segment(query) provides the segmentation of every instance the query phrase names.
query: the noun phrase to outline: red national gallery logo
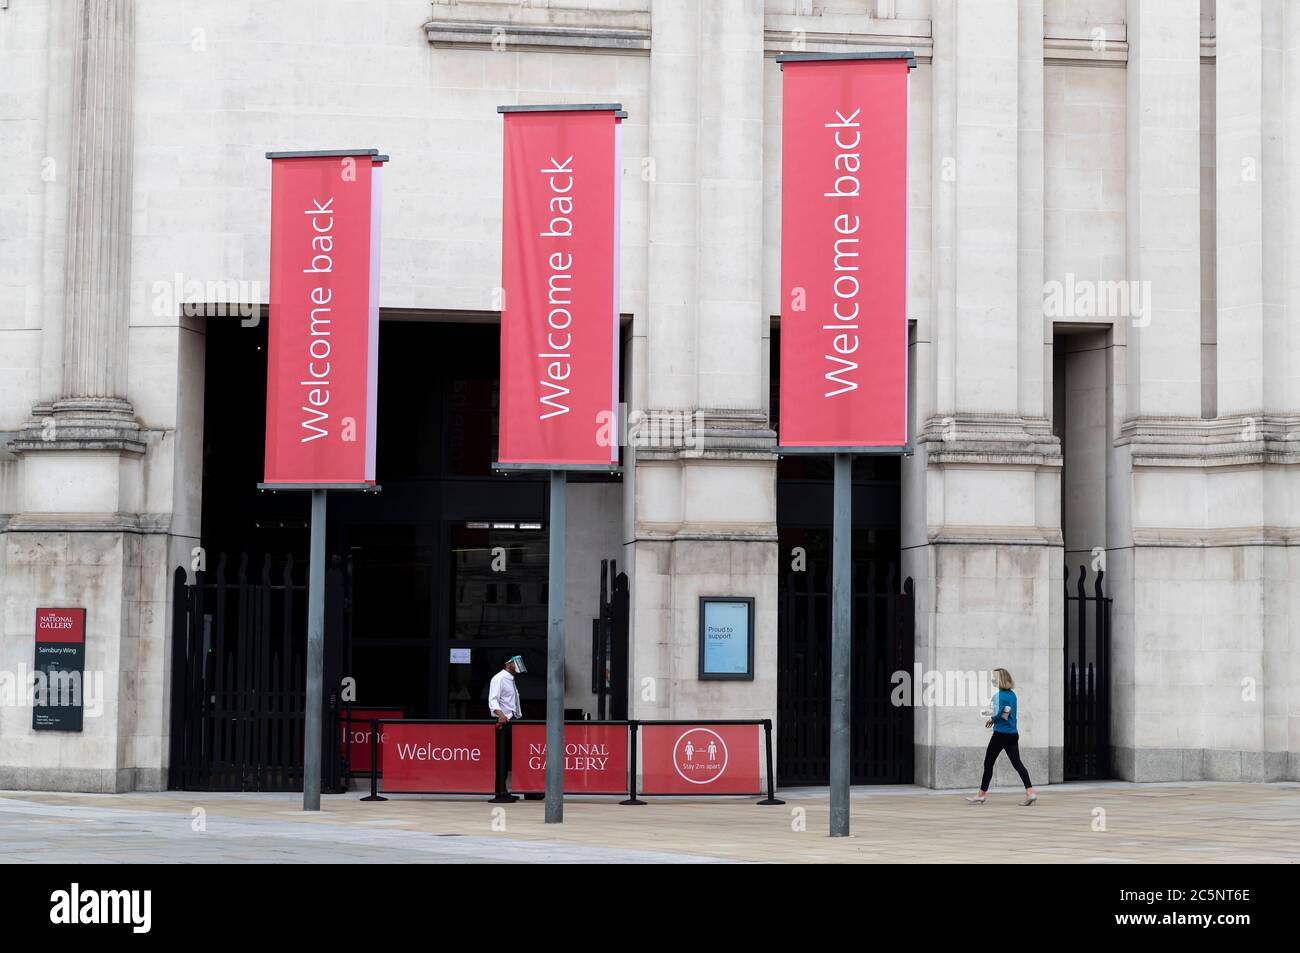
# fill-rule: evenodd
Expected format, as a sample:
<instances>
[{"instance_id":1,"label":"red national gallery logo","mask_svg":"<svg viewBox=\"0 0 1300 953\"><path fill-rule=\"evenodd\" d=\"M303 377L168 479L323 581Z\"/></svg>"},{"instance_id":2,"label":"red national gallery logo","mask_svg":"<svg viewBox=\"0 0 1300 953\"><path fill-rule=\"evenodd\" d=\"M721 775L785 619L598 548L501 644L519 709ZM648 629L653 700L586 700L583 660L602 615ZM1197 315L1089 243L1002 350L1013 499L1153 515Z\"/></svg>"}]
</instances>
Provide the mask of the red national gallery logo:
<instances>
[{"instance_id":1,"label":"red national gallery logo","mask_svg":"<svg viewBox=\"0 0 1300 953\"><path fill-rule=\"evenodd\" d=\"M674 745L673 754L674 767L681 778L693 784L706 785L722 777L727 767L728 757L726 743L720 734L705 728L693 728L680 735Z\"/></svg>"}]
</instances>

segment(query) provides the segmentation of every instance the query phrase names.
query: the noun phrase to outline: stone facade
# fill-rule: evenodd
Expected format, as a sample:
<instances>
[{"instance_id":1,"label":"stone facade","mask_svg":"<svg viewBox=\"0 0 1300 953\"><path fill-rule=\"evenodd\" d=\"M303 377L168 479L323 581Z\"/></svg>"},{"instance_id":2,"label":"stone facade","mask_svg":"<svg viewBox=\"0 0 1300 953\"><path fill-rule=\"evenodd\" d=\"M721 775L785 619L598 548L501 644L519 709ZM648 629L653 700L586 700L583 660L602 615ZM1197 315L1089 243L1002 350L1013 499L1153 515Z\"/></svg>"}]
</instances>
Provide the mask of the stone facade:
<instances>
[{"instance_id":1,"label":"stone facade","mask_svg":"<svg viewBox=\"0 0 1300 953\"><path fill-rule=\"evenodd\" d=\"M1300 172L1285 160L1300 135L1300 11L1285 0L539 0L292 0L11 0L0 12L0 452L0 670L30 668L36 605L89 607L88 667L105 671L104 713L75 738L32 732L27 709L0 708L0 786L116 790L161 786L168 752L169 576L200 538L201 451L204 404L204 322L159 304L160 288L182 280L242 284L264 303L268 247L266 150L377 146L387 153L381 306L387 315L489 315L500 277L500 103L620 102L624 105L621 307L631 320L625 390L633 410L692 420L689 441L627 453L622 491L591 494L593 513L622 513L623 562L631 572L633 717L771 717L776 710L777 590L776 436L768 421L770 331L779 314L780 75L778 51L915 50L910 102L908 274L913 447L902 468L902 564L917 583L917 660L930 670L1011 669L1022 694L1022 752L1035 778L1061 779L1064 568L1096 559L1115 601L1112 690L1116 777L1135 779L1300 779L1300 399L1300 314L1290 311L1300 254L1286 224L1300 217ZM756 596L756 681L698 682L695 673L697 595L726 592ZM968 709L918 708L916 781L939 788L974 783L985 734ZM583 634L594 607L569 587L570 632Z\"/></svg>"}]
</instances>

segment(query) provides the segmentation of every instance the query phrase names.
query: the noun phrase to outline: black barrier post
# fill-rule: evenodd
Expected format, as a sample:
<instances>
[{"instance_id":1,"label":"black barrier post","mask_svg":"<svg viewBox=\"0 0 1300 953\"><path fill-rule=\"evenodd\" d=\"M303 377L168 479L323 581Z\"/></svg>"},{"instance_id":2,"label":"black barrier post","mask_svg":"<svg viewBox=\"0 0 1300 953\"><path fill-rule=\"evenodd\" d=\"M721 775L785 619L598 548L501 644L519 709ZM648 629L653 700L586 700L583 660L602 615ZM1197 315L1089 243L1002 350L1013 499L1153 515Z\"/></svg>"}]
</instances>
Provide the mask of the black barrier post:
<instances>
[{"instance_id":1,"label":"black barrier post","mask_svg":"<svg viewBox=\"0 0 1300 953\"><path fill-rule=\"evenodd\" d=\"M352 717L352 704L350 701L346 703L345 716L345 729L343 749L343 774L345 777L350 776L351 772L350 756L352 733L351 729Z\"/></svg>"},{"instance_id":2,"label":"black barrier post","mask_svg":"<svg viewBox=\"0 0 1300 953\"><path fill-rule=\"evenodd\" d=\"M636 798L636 777L638 744L637 739L638 723L633 720L628 722L630 733L630 749L629 772L629 798L619 803L622 805L646 805L646 801Z\"/></svg>"},{"instance_id":3,"label":"black barrier post","mask_svg":"<svg viewBox=\"0 0 1300 953\"><path fill-rule=\"evenodd\" d=\"M361 798L362 801L384 801L388 799L378 794L378 753L380 741L379 736L379 720L373 718L370 722L371 734L371 766L370 770L371 782L371 790L369 796ZM350 735L348 739L350 745Z\"/></svg>"},{"instance_id":4,"label":"black barrier post","mask_svg":"<svg viewBox=\"0 0 1300 953\"><path fill-rule=\"evenodd\" d=\"M498 721L494 735L496 767L496 794L488 803L515 803L519 797L506 792L506 776L509 767L504 763L506 755L506 748L502 741L503 733L510 730L510 723Z\"/></svg>"},{"instance_id":5,"label":"black barrier post","mask_svg":"<svg viewBox=\"0 0 1300 953\"><path fill-rule=\"evenodd\" d=\"M766 753L767 787L767 797L756 804L763 805L782 805L786 802L774 797L774 775L772 741L772 720L764 719L762 723L765 735Z\"/></svg>"}]
</instances>

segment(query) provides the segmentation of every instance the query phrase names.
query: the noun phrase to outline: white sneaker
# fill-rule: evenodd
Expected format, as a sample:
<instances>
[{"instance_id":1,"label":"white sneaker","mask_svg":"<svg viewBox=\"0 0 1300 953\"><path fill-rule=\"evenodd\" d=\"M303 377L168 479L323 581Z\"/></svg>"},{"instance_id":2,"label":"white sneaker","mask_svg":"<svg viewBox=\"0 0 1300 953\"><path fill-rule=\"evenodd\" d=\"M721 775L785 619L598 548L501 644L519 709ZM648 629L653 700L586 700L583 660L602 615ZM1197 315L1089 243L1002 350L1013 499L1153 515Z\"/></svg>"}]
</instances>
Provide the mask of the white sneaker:
<instances>
[{"instance_id":1,"label":"white sneaker","mask_svg":"<svg viewBox=\"0 0 1300 953\"><path fill-rule=\"evenodd\" d=\"M986 800L986 796L981 796L977 795L975 796L968 796L964 799L969 803L974 804L983 804Z\"/></svg>"}]
</instances>

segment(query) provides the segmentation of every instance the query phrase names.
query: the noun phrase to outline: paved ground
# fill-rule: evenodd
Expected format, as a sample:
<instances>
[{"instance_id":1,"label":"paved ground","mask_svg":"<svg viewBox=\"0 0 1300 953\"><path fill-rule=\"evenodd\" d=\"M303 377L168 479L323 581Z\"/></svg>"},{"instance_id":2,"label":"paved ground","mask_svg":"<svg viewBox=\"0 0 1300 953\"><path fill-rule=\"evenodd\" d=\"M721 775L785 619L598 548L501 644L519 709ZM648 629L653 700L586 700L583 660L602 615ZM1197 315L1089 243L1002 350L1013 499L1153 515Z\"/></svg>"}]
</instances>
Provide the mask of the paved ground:
<instances>
[{"instance_id":1,"label":"paved ground","mask_svg":"<svg viewBox=\"0 0 1300 953\"><path fill-rule=\"evenodd\" d=\"M785 791L786 806L756 806L753 799L656 799L643 807L623 807L611 799L569 799L563 825L544 825L542 802L523 801L496 810L484 800L408 798L365 804L354 794L324 797L321 813L302 813L299 795L164 793L106 795L0 792L0 862L131 862L675 862L984 862L997 843L1004 862L1300 862L1300 784L1114 784L1060 785L1041 789L1037 806L1019 808L1020 791L994 792L986 805L968 806L959 793L904 787L854 789L852 804L853 837L827 838L828 806L825 788Z\"/></svg>"}]
</instances>

